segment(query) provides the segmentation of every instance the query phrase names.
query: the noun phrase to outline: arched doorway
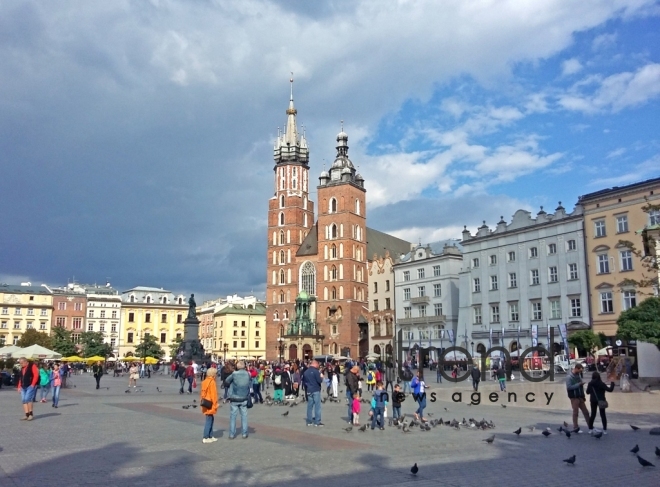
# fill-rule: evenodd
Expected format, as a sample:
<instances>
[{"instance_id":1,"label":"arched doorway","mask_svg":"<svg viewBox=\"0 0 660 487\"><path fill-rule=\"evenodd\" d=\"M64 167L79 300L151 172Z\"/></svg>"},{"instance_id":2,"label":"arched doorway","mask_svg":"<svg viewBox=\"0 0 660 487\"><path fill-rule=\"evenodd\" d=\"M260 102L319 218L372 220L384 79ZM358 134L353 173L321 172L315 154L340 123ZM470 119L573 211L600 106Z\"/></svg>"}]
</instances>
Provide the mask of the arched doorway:
<instances>
[{"instance_id":1,"label":"arched doorway","mask_svg":"<svg viewBox=\"0 0 660 487\"><path fill-rule=\"evenodd\" d=\"M393 354L393 348L391 344L387 344L385 348L385 352L388 357L391 357Z\"/></svg>"},{"instance_id":2,"label":"arched doorway","mask_svg":"<svg viewBox=\"0 0 660 487\"><path fill-rule=\"evenodd\" d=\"M476 352L483 357L486 353L486 348L484 344L480 343L479 343L476 348Z\"/></svg>"},{"instance_id":3,"label":"arched doorway","mask_svg":"<svg viewBox=\"0 0 660 487\"><path fill-rule=\"evenodd\" d=\"M312 347L308 344L305 344L303 347L303 359L306 360L311 360L313 355Z\"/></svg>"},{"instance_id":4,"label":"arched doorway","mask_svg":"<svg viewBox=\"0 0 660 487\"><path fill-rule=\"evenodd\" d=\"M379 345L375 345L373 351L374 349L374 354L381 355L381 349Z\"/></svg>"},{"instance_id":5,"label":"arched doorway","mask_svg":"<svg viewBox=\"0 0 660 487\"><path fill-rule=\"evenodd\" d=\"M295 344L291 344L289 348L289 360L296 360L298 357L297 351L297 347Z\"/></svg>"}]
</instances>

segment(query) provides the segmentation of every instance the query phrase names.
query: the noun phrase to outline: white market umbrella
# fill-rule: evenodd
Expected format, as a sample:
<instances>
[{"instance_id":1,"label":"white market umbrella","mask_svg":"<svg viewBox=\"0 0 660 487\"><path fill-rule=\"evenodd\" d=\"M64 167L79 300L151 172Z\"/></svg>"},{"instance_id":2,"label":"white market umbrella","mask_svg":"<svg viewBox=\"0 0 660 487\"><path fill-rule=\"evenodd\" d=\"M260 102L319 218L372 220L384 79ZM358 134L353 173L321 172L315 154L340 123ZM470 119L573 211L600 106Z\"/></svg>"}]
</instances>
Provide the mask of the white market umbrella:
<instances>
[{"instance_id":1,"label":"white market umbrella","mask_svg":"<svg viewBox=\"0 0 660 487\"><path fill-rule=\"evenodd\" d=\"M62 355L54 351L48 349L36 344L31 346L24 348L19 351L11 354L13 358L43 359L58 359L62 358Z\"/></svg>"},{"instance_id":2,"label":"white market umbrella","mask_svg":"<svg viewBox=\"0 0 660 487\"><path fill-rule=\"evenodd\" d=\"M0 348L0 356L5 356L9 357L14 353L19 351L23 349L15 345L9 345L4 347Z\"/></svg>"},{"instance_id":3,"label":"white market umbrella","mask_svg":"<svg viewBox=\"0 0 660 487\"><path fill-rule=\"evenodd\" d=\"M613 348L611 347L605 347L597 351L595 355L598 356L605 356L609 355L608 350L610 350ZM0 348L0 353L2 353L2 351Z\"/></svg>"}]
</instances>

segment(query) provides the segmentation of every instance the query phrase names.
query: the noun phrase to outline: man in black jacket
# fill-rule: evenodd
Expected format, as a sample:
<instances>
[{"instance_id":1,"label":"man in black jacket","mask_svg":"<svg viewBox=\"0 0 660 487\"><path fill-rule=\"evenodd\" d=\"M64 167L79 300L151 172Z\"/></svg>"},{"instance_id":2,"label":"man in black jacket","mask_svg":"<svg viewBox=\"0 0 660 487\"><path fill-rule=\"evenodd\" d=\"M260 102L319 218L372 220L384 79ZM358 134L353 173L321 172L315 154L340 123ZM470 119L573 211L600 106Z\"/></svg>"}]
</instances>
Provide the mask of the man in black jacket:
<instances>
[{"instance_id":1,"label":"man in black jacket","mask_svg":"<svg viewBox=\"0 0 660 487\"><path fill-rule=\"evenodd\" d=\"M478 391L478 388L481 377L481 373L477 366L473 366L471 371L470 374L472 379L474 391Z\"/></svg>"},{"instance_id":2,"label":"man in black jacket","mask_svg":"<svg viewBox=\"0 0 660 487\"><path fill-rule=\"evenodd\" d=\"M92 368L93 375L96 381L96 389L100 389L100 381L103 374L103 367L100 361L95 363Z\"/></svg>"}]
</instances>

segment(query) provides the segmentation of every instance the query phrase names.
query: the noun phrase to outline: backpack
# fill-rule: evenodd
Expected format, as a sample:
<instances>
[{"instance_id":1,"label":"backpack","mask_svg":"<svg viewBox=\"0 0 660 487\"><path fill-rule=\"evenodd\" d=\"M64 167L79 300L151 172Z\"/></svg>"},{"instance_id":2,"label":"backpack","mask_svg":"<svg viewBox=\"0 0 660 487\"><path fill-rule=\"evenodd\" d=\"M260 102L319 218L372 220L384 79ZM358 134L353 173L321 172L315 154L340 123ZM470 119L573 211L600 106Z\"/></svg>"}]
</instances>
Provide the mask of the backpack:
<instances>
[{"instance_id":1,"label":"backpack","mask_svg":"<svg viewBox=\"0 0 660 487\"><path fill-rule=\"evenodd\" d=\"M373 381L374 377L373 372L369 371L367 375L367 381L369 382Z\"/></svg>"},{"instance_id":2,"label":"backpack","mask_svg":"<svg viewBox=\"0 0 660 487\"><path fill-rule=\"evenodd\" d=\"M281 374L277 374L275 377L274 382L275 385L281 385L282 383L282 378Z\"/></svg>"}]
</instances>

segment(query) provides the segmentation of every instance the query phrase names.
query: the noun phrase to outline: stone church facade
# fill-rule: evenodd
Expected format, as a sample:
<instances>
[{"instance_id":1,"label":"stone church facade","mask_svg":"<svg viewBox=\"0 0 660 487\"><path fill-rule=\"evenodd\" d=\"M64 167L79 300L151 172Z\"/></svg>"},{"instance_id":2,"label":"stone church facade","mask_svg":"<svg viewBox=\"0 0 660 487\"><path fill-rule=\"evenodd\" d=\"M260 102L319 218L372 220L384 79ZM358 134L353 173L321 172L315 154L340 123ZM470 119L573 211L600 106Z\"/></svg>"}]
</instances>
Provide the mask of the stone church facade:
<instances>
[{"instance_id":1,"label":"stone church facade","mask_svg":"<svg viewBox=\"0 0 660 487\"><path fill-rule=\"evenodd\" d=\"M318 214L315 221L314 203L310 199L309 152L305 136L297 131L296 112L291 91L285 131L278 136L274 149L274 193L269 201L267 261L267 346L266 355L268 359L282 358L286 360L304 359L321 354L338 354L359 357L368 347L369 297L367 256L389 250L395 255L409 251L410 243L366 227L367 200L364 180L348 157L348 135L342 130L337 136L336 157L329 170L321 172L317 186ZM303 303L311 318L312 325L296 325L296 298L304 291L298 310Z\"/></svg>"}]
</instances>

